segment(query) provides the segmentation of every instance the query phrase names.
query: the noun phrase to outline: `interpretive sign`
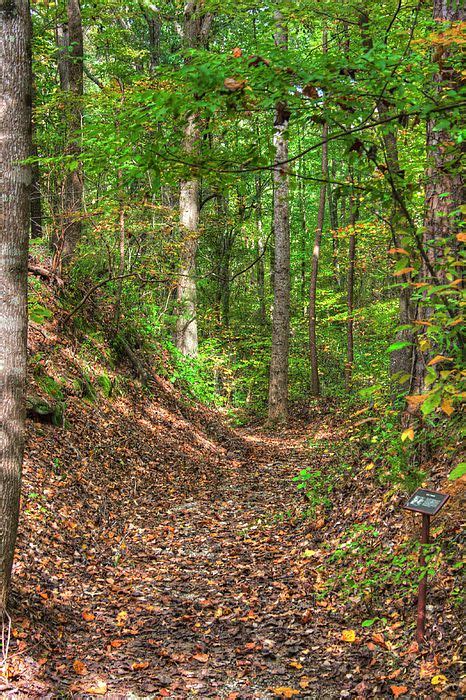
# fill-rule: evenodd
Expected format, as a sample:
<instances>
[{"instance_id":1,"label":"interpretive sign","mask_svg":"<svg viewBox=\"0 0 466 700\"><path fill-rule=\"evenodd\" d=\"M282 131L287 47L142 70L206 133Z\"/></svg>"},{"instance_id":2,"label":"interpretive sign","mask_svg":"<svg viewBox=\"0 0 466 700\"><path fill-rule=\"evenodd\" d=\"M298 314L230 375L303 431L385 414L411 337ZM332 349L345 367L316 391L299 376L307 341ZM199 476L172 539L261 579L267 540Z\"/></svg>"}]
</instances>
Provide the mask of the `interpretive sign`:
<instances>
[{"instance_id":1,"label":"interpretive sign","mask_svg":"<svg viewBox=\"0 0 466 700\"><path fill-rule=\"evenodd\" d=\"M419 488L410 497L404 507L406 509L427 515L434 516L443 507L449 498L449 495L421 488Z\"/></svg>"}]
</instances>

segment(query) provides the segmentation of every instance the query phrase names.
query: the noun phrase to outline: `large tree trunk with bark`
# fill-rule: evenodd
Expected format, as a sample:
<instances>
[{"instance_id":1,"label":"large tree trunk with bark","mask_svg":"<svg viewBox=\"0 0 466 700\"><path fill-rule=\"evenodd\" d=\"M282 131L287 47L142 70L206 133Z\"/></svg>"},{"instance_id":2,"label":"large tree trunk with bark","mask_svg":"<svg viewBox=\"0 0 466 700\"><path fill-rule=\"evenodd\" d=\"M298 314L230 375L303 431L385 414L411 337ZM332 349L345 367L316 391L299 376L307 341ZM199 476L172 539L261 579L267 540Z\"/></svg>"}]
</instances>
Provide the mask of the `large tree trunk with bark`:
<instances>
[{"instance_id":1,"label":"large tree trunk with bark","mask_svg":"<svg viewBox=\"0 0 466 700\"><path fill-rule=\"evenodd\" d=\"M274 143L275 147L274 188L274 273L273 278L274 290L274 300L272 322L272 340L268 408L269 421L282 422L287 420L288 410L288 377L290 318L290 234L288 165L282 163L288 159L288 138L287 131L289 119L289 113L285 103L278 103L276 110ZM276 12L277 30L274 43L283 49L287 48L287 34L282 22L281 14Z\"/></svg>"},{"instance_id":2,"label":"large tree trunk with bark","mask_svg":"<svg viewBox=\"0 0 466 700\"><path fill-rule=\"evenodd\" d=\"M198 339L196 309L196 256L198 244L198 229L200 210L200 186L198 178L182 181L180 191L180 200L179 204L181 233L183 237L181 253L181 262L177 290L178 312L176 335L176 343L178 348L184 355L194 357L198 352ZM199 136L195 116L191 114L185 132L184 149L187 154L194 154Z\"/></svg>"},{"instance_id":3,"label":"large tree trunk with bark","mask_svg":"<svg viewBox=\"0 0 466 700\"><path fill-rule=\"evenodd\" d=\"M427 166L425 192L425 207L423 243L425 255L421 274L423 281L433 284L444 284L446 280L442 260L446 248L455 249L457 245L456 235L459 229L459 208L464 202L464 179L457 146L452 140L449 130L438 127L439 118L434 117L427 122L426 138ZM457 89L462 78L451 65L450 46L438 44L433 58L439 66L434 78L438 100L443 92L450 89ZM439 23L439 30L442 22L464 22L466 18L466 6L459 0L434 0L433 18ZM410 393L419 394L425 390L426 356L417 344L412 369ZM427 319L430 315L429 307L425 303L418 312L421 319Z\"/></svg>"},{"instance_id":4,"label":"large tree trunk with bark","mask_svg":"<svg viewBox=\"0 0 466 700\"><path fill-rule=\"evenodd\" d=\"M320 251L325 214L326 194L327 184L323 181L320 188L320 193L317 220L317 226L315 232L314 242L311 266L311 271L309 301L309 340L310 360L311 382L310 393L314 396L319 396L320 392L320 385L318 367L316 320L316 304L318 271ZM321 164L322 176L324 180L328 177L328 147L327 143L328 131L328 124L324 123L322 131L322 155Z\"/></svg>"},{"instance_id":5,"label":"large tree trunk with bark","mask_svg":"<svg viewBox=\"0 0 466 700\"><path fill-rule=\"evenodd\" d=\"M78 0L67 0L67 20L57 27L57 45L59 49L58 66L61 90L65 93L66 108L64 117L66 134L65 153L74 165L66 173L61 186L59 230L53 235L53 269L59 274L63 266L70 266L75 249L80 239L82 227L81 221L83 192L83 181L81 159L82 100L83 92L83 35L80 4Z\"/></svg>"},{"instance_id":6,"label":"large tree trunk with bark","mask_svg":"<svg viewBox=\"0 0 466 700\"><path fill-rule=\"evenodd\" d=\"M0 0L0 161L1 165L0 184L0 371L0 618L6 607L17 531L24 437L27 342L27 269L30 220L30 168L21 164L31 153L31 114L30 16L28 0Z\"/></svg>"},{"instance_id":7,"label":"large tree trunk with bark","mask_svg":"<svg viewBox=\"0 0 466 700\"><path fill-rule=\"evenodd\" d=\"M200 183L197 176L193 176L181 181L179 206L180 212L180 225L183 237L180 257L181 261L177 291L178 313L176 332L176 346L184 355L194 357L198 355L198 342L196 296L196 256L198 244L198 230L200 211ZM204 0L189 0L186 4L184 10L183 41L186 48L198 48L206 44L212 20L212 14L203 12ZM188 118L184 135L184 148L189 160L198 152L200 137L197 114L191 114Z\"/></svg>"}]
</instances>

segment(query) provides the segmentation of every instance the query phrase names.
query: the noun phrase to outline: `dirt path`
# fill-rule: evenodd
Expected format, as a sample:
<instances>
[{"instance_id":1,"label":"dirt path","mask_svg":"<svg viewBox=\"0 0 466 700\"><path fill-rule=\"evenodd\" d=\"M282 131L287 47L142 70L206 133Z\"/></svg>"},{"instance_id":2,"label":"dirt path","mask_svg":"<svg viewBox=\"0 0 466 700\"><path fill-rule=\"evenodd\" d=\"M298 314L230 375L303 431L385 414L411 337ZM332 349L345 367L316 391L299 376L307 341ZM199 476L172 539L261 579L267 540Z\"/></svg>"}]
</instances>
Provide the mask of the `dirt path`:
<instances>
[{"instance_id":1,"label":"dirt path","mask_svg":"<svg viewBox=\"0 0 466 700\"><path fill-rule=\"evenodd\" d=\"M303 465L320 466L305 442L323 428L323 418L273 438L255 430L231 431L214 415L200 418L132 395L104 406L70 407L71 430L31 425L24 484L23 511L14 583L13 628L8 660L8 678L0 681L1 697L34 699L104 697L108 700L210 698L237 700L287 698L393 697L391 686L397 656L375 644L342 642L342 630L361 624L347 619L345 609L319 602L315 596L316 562L302 553L320 547L328 534L302 515L304 505L291 479ZM413 676L407 659L403 673Z\"/></svg>"},{"instance_id":2,"label":"dirt path","mask_svg":"<svg viewBox=\"0 0 466 700\"><path fill-rule=\"evenodd\" d=\"M16 577L13 641L10 651L10 681L2 686L6 698L23 692L25 698L85 697L104 692L108 698L151 697L190 698L271 698L294 690L305 698L337 698L349 667L341 663L341 650L334 659L321 641L338 633L338 625L313 605L312 592L298 558L307 541L307 522L290 516L302 508L291 478L309 454L304 445L307 432L273 438L244 430L214 439L179 416L175 418L156 405L134 407L129 400L99 413L92 408L72 434L33 425L25 490L25 509Z\"/></svg>"}]
</instances>

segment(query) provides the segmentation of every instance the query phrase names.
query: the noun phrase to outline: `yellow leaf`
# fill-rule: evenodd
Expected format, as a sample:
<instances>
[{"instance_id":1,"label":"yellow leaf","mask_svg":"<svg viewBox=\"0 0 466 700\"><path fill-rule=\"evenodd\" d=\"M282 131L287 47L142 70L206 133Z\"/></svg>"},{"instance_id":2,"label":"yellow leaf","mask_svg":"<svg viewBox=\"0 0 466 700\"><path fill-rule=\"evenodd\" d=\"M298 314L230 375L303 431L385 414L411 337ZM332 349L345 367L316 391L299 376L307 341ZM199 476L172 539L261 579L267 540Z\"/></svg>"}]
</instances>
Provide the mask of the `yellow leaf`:
<instances>
[{"instance_id":1,"label":"yellow leaf","mask_svg":"<svg viewBox=\"0 0 466 700\"><path fill-rule=\"evenodd\" d=\"M128 617L128 612L126 611L121 611L117 614L116 618L118 626L123 627Z\"/></svg>"},{"instance_id":2,"label":"yellow leaf","mask_svg":"<svg viewBox=\"0 0 466 700\"><path fill-rule=\"evenodd\" d=\"M276 695L280 696L284 698L291 698L296 695L299 695L299 691L294 689L290 687L274 687L276 688L272 688L272 692Z\"/></svg>"},{"instance_id":3,"label":"yellow leaf","mask_svg":"<svg viewBox=\"0 0 466 700\"><path fill-rule=\"evenodd\" d=\"M306 549L303 553L302 557L303 556L305 558L311 558L314 556L319 554L320 553L318 550L314 550Z\"/></svg>"},{"instance_id":4,"label":"yellow leaf","mask_svg":"<svg viewBox=\"0 0 466 700\"><path fill-rule=\"evenodd\" d=\"M101 680L97 680L94 684L82 688L83 692L93 695L105 695L107 692L107 685L105 681Z\"/></svg>"},{"instance_id":5,"label":"yellow leaf","mask_svg":"<svg viewBox=\"0 0 466 700\"><path fill-rule=\"evenodd\" d=\"M302 664L295 660L294 660L290 662L290 666L299 670L303 668Z\"/></svg>"},{"instance_id":6,"label":"yellow leaf","mask_svg":"<svg viewBox=\"0 0 466 700\"><path fill-rule=\"evenodd\" d=\"M404 430L401 435L401 441L404 442L409 438L409 440L413 441L414 440L414 436L415 434L413 428L409 428L405 430Z\"/></svg>"},{"instance_id":7,"label":"yellow leaf","mask_svg":"<svg viewBox=\"0 0 466 700\"><path fill-rule=\"evenodd\" d=\"M445 414L449 416L453 413L455 409L454 408L451 399L445 398L444 398L441 403L441 408Z\"/></svg>"},{"instance_id":8,"label":"yellow leaf","mask_svg":"<svg viewBox=\"0 0 466 700\"><path fill-rule=\"evenodd\" d=\"M355 642L356 638L356 634L354 630L344 630L341 635L341 639L342 641L351 643Z\"/></svg>"},{"instance_id":9,"label":"yellow leaf","mask_svg":"<svg viewBox=\"0 0 466 700\"><path fill-rule=\"evenodd\" d=\"M447 678L442 674L439 674L434 676L431 680L431 684L434 685L438 685L443 684L447 682Z\"/></svg>"},{"instance_id":10,"label":"yellow leaf","mask_svg":"<svg viewBox=\"0 0 466 700\"><path fill-rule=\"evenodd\" d=\"M432 366L439 363L439 362L448 361L452 361L453 358L451 358L441 355L436 355L435 357L430 360L427 364L429 365L427 366Z\"/></svg>"},{"instance_id":11,"label":"yellow leaf","mask_svg":"<svg viewBox=\"0 0 466 700\"><path fill-rule=\"evenodd\" d=\"M373 462L368 463L365 468L366 471L370 471L370 470L374 469L375 465Z\"/></svg>"}]
</instances>

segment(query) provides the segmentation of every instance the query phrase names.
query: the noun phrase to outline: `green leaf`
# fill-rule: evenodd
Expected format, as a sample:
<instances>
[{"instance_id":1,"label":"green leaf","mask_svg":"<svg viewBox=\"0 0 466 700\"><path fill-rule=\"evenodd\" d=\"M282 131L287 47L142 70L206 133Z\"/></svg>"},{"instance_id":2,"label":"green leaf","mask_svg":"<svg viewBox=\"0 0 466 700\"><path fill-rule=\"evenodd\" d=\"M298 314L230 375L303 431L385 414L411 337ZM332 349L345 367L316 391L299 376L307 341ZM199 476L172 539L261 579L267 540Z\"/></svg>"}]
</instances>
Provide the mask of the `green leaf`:
<instances>
[{"instance_id":1,"label":"green leaf","mask_svg":"<svg viewBox=\"0 0 466 700\"><path fill-rule=\"evenodd\" d=\"M458 464L456 468L452 470L448 477L448 479L453 481L454 480L458 479L463 476L466 472L466 462L461 462L463 463Z\"/></svg>"},{"instance_id":2,"label":"green leaf","mask_svg":"<svg viewBox=\"0 0 466 700\"><path fill-rule=\"evenodd\" d=\"M412 343L409 341L398 341L394 343L393 343L387 348L386 352L389 353L399 350L405 347L412 346Z\"/></svg>"}]
</instances>

